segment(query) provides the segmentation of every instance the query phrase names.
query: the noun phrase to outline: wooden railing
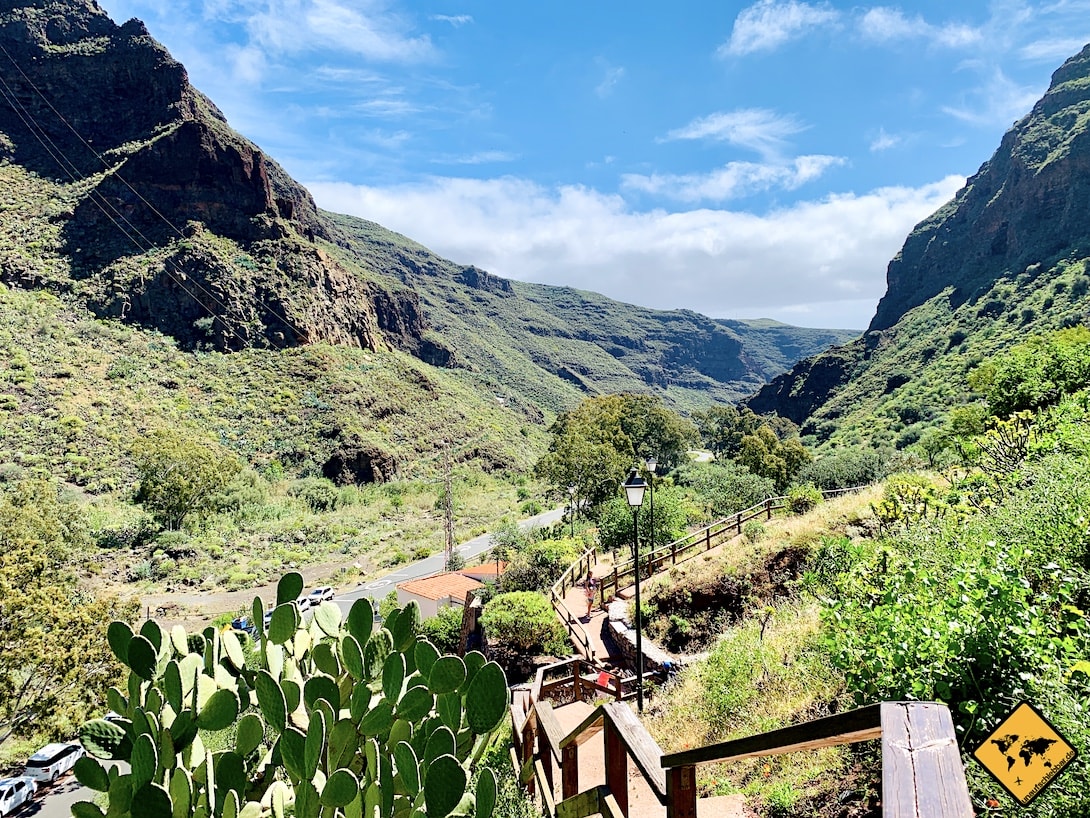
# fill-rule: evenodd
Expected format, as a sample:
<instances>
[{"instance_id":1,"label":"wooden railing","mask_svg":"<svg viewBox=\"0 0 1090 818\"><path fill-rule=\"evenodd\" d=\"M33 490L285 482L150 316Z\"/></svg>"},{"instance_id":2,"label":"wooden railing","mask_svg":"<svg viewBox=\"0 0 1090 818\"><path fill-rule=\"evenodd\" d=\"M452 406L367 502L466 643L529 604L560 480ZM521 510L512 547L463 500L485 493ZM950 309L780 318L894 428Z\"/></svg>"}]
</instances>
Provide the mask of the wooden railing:
<instances>
[{"instance_id":1,"label":"wooden railing","mask_svg":"<svg viewBox=\"0 0 1090 818\"><path fill-rule=\"evenodd\" d=\"M585 628L578 618L565 604L565 595L569 589L585 581L590 574L592 566L597 563L597 550L592 547L586 551L566 569L550 590L550 603L564 626L569 638L585 659L593 661L597 658L593 643Z\"/></svg>"},{"instance_id":2,"label":"wooden railing","mask_svg":"<svg viewBox=\"0 0 1090 818\"><path fill-rule=\"evenodd\" d=\"M935 702L883 702L856 710L750 737L663 756L660 763L666 771L668 800L667 818L694 818L698 810L694 783L696 766L713 762L780 754L881 738L882 778L881 804L883 818L970 818L974 815L952 720L947 705Z\"/></svg>"},{"instance_id":3,"label":"wooden railing","mask_svg":"<svg viewBox=\"0 0 1090 818\"><path fill-rule=\"evenodd\" d=\"M696 818L698 806L696 772L698 765L880 739L882 764L882 815L886 818L971 818L974 814L949 710L944 704L931 702L886 702L755 736L665 755L628 705L617 701L599 706L569 733L564 734L550 702L538 699L527 713L512 706L513 737L512 761L529 793L538 792L543 815L549 818L581 818L598 813L615 818L629 815L628 763L631 759L654 796L666 807L666 818ZM580 791L579 748L599 733L604 733L605 782ZM561 801L555 800L555 780L560 775Z\"/></svg>"},{"instance_id":4,"label":"wooden railing","mask_svg":"<svg viewBox=\"0 0 1090 818\"><path fill-rule=\"evenodd\" d=\"M769 498L751 507L716 521L673 542L654 548L647 552L639 555L641 579L645 579L663 570L668 566L677 564L709 550L742 533L744 524L757 518L772 519L773 512L787 508L789 497L782 496ZM604 606L622 589L634 584L636 564L632 558L615 563L612 573L599 578L600 603ZM822 491L823 497L827 499L839 495L858 491L860 487Z\"/></svg>"}]
</instances>

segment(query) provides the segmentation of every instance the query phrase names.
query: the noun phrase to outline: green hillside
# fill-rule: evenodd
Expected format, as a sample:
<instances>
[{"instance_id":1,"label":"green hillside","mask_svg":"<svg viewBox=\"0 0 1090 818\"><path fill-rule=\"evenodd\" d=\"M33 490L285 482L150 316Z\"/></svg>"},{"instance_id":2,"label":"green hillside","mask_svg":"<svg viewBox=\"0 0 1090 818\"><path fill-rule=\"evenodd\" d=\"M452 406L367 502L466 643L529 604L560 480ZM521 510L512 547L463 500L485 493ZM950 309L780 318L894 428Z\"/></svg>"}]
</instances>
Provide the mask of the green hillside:
<instances>
[{"instance_id":1,"label":"green hillside","mask_svg":"<svg viewBox=\"0 0 1090 818\"><path fill-rule=\"evenodd\" d=\"M1085 217L1090 203L1090 45L1055 71L1048 93L1005 136L996 152L949 202L915 228L887 269L888 288L867 331L857 340L804 361L757 392L746 402L757 412L773 411L791 418L819 441L909 446L953 408L971 399L964 386L967 371L1029 335L1086 322L1089 286L1087 262L1090 257L1090 224Z\"/></svg>"}]
</instances>

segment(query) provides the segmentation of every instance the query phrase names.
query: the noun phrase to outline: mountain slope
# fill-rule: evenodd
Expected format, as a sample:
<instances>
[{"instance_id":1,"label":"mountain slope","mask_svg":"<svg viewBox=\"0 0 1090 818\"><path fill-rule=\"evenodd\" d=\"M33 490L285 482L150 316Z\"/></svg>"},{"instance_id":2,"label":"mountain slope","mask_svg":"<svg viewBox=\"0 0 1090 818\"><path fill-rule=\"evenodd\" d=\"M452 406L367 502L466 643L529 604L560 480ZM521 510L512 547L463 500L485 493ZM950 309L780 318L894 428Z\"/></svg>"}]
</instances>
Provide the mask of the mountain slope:
<instances>
[{"instance_id":1,"label":"mountain slope","mask_svg":"<svg viewBox=\"0 0 1090 818\"><path fill-rule=\"evenodd\" d=\"M136 19L117 27L92 0L0 0L0 164L7 190L0 239L0 281L21 288L48 288L105 317L114 317L160 330L190 349L283 348L322 341L365 349L405 351L432 365L457 369L499 395L550 411L569 406L587 394L620 390L659 391L680 408L740 397L799 358L852 335L717 321L691 313L665 313L631 307L592 294L514 283L441 259L420 246L369 222L319 211L310 195L257 147L231 129L213 103L189 84L185 71Z\"/></svg>"},{"instance_id":2,"label":"mountain slope","mask_svg":"<svg viewBox=\"0 0 1090 818\"><path fill-rule=\"evenodd\" d=\"M887 289L867 332L859 339L801 362L750 397L746 403L757 412L775 411L805 425L805 430L824 440L909 444L948 407L970 399L964 375L989 355L1032 334L1086 321L1090 244L1090 49L1089 45L1055 71L1049 89L1035 107L1006 134L996 152L948 203L914 229L887 271Z\"/></svg>"}]
</instances>

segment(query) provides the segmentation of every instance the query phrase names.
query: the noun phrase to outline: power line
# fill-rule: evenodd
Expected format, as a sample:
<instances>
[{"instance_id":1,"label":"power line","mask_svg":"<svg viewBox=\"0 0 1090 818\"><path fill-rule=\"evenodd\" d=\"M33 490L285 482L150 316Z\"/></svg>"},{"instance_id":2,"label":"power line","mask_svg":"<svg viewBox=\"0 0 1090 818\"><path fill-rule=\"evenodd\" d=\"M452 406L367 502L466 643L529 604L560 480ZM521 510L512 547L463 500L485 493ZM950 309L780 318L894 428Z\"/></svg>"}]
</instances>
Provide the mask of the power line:
<instances>
[{"instance_id":1,"label":"power line","mask_svg":"<svg viewBox=\"0 0 1090 818\"><path fill-rule=\"evenodd\" d=\"M26 74L1 42L0 50L27 84L57 118L101 164L115 178L131 191L137 199L162 221L179 237L186 238L185 234L150 202L93 148ZM15 92L0 75L0 87L5 100L30 133L65 174L74 182L86 181L77 166L49 136L45 130L19 100ZM191 284L221 310L219 315L183 283L185 273L168 257L164 262L163 271L184 293L213 318L220 317L225 327L246 347L250 341L227 321L230 310L217 296L195 280ZM91 187L87 197L141 253L157 248L127 217L95 189ZM301 337L308 337L306 333L262 299L254 298L269 314ZM271 337L267 337L267 341L277 349L284 349ZM177 274L169 269L173 264Z\"/></svg>"}]
</instances>

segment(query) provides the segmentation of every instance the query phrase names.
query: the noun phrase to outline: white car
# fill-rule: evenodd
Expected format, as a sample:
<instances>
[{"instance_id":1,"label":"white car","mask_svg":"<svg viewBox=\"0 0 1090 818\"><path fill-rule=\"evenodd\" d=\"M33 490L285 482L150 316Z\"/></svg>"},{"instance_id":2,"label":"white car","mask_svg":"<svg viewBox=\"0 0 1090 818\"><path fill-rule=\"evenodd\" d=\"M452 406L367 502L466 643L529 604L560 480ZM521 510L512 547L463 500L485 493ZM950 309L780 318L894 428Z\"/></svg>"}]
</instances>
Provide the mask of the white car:
<instances>
[{"instance_id":1,"label":"white car","mask_svg":"<svg viewBox=\"0 0 1090 818\"><path fill-rule=\"evenodd\" d=\"M305 598L310 600L310 607L317 607L323 601L333 601L334 597L334 591L332 587L326 586L313 588L310 593Z\"/></svg>"},{"instance_id":2,"label":"white car","mask_svg":"<svg viewBox=\"0 0 1090 818\"><path fill-rule=\"evenodd\" d=\"M7 815L31 800L37 789L37 782L29 776L20 776L0 779L0 816Z\"/></svg>"},{"instance_id":3,"label":"white car","mask_svg":"<svg viewBox=\"0 0 1090 818\"><path fill-rule=\"evenodd\" d=\"M37 781L52 782L69 771L74 765L78 759L85 755L85 751L81 744L73 742L67 743L52 743L43 747L27 760L25 775Z\"/></svg>"}]
</instances>

